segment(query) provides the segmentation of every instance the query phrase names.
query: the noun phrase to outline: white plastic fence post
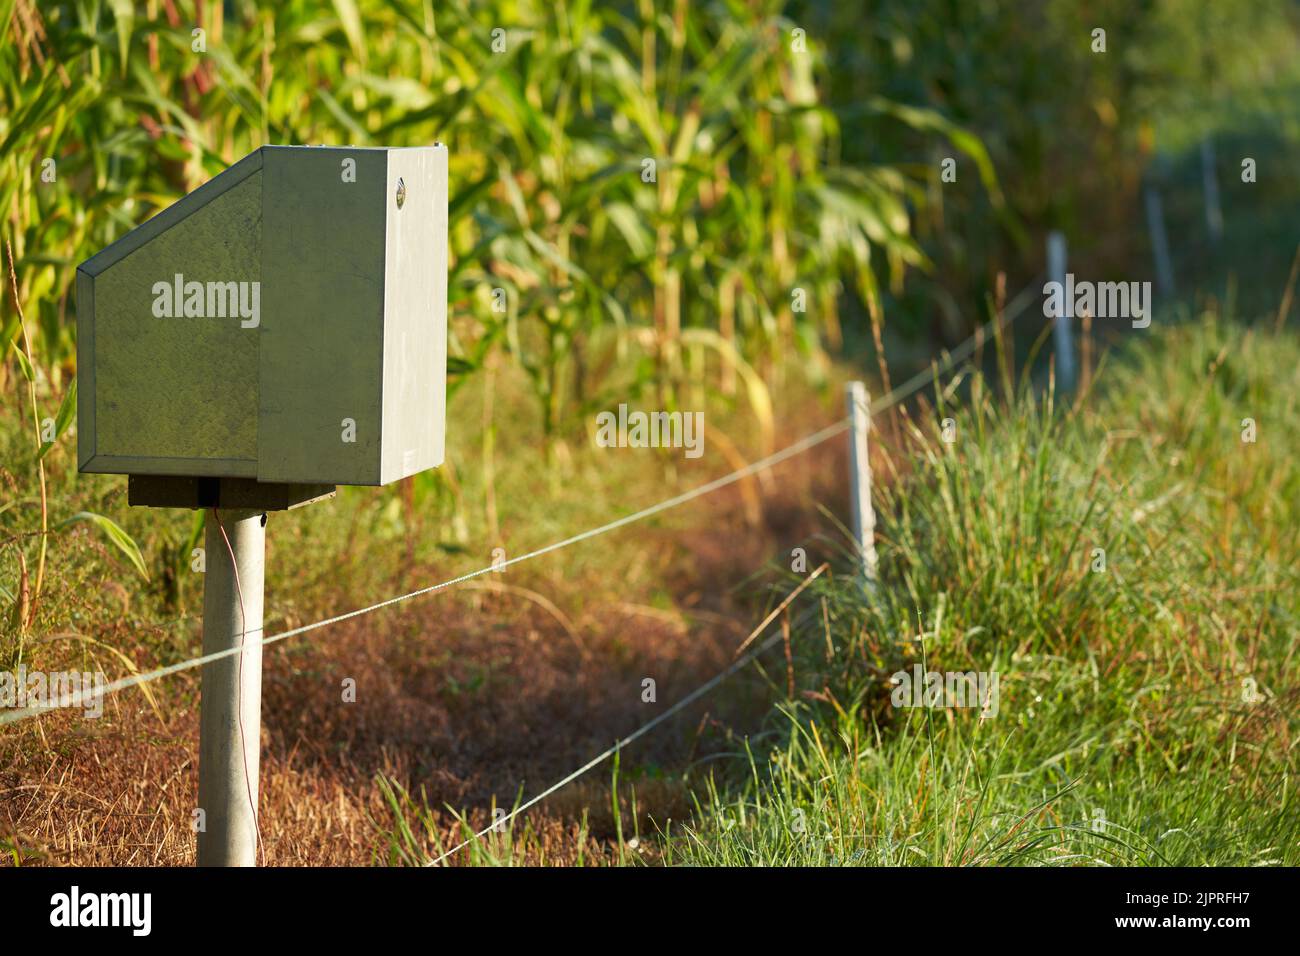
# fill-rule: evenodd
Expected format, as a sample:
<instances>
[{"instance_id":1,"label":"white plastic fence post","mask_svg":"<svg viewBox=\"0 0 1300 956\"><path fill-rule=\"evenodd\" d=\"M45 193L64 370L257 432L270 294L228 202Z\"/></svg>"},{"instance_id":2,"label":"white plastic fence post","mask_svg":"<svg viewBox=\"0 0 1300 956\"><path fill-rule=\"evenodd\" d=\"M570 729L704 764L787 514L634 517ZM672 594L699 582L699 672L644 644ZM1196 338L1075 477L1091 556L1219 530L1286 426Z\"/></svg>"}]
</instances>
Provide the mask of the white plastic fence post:
<instances>
[{"instance_id":1,"label":"white plastic fence post","mask_svg":"<svg viewBox=\"0 0 1300 956\"><path fill-rule=\"evenodd\" d=\"M1168 240L1160 197L1154 185L1148 184L1145 189L1146 210L1155 261L1158 285L1163 296L1169 297L1175 294L1175 288Z\"/></svg>"},{"instance_id":2,"label":"white plastic fence post","mask_svg":"<svg viewBox=\"0 0 1300 956\"><path fill-rule=\"evenodd\" d=\"M861 558L864 577L869 584L877 580L877 555L874 543L875 518L871 498L871 477L868 450L868 439L870 427L870 408L868 391L861 381L853 381L846 385L846 402L851 425L849 432L850 440L849 468L852 503L852 530Z\"/></svg>"},{"instance_id":3,"label":"white plastic fence post","mask_svg":"<svg viewBox=\"0 0 1300 956\"><path fill-rule=\"evenodd\" d=\"M1063 307L1054 320L1054 338L1057 378L1060 391L1064 393L1074 392L1076 377L1075 368L1074 345L1072 334L1072 303L1067 296L1063 296ZM1062 290L1066 289L1067 247L1065 236L1059 231L1052 231L1048 236L1047 247L1048 271L1051 280L1059 283Z\"/></svg>"},{"instance_id":4,"label":"white plastic fence post","mask_svg":"<svg viewBox=\"0 0 1300 956\"><path fill-rule=\"evenodd\" d=\"M1223 236L1223 219L1216 170L1216 153L1212 137L1207 135L1201 142L1201 158L1206 218L1210 241L1217 247Z\"/></svg>"},{"instance_id":5,"label":"white plastic fence post","mask_svg":"<svg viewBox=\"0 0 1300 956\"><path fill-rule=\"evenodd\" d=\"M206 655L242 645L243 651L203 665L201 685L199 799L204 827L198 831L197 862L199 866L256 866L260 735L260 714L265 538L262 512L223 511L220 518L229 539L229 550L213 511L208 511L206 525L203 651Z\"/></svg>"}]
</instances>

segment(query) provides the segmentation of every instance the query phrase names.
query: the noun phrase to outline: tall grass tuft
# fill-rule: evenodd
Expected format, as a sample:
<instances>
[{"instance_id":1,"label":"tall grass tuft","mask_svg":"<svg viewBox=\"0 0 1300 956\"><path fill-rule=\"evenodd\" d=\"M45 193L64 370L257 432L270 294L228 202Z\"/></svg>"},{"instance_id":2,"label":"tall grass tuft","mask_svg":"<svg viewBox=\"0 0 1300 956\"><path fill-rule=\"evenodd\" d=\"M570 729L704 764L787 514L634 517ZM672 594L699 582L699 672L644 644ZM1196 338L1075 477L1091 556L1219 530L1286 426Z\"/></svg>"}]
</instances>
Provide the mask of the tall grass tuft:
<instances>
[{"instance_id":1,"label":"tall grass tuft","mask_svg":"<svg viewBox=\"0 0 1300 956\"><path fill-rule=\"evenodd\" d=\"M944 399L909 420L910 447L889 456L880 504L882 586L870 597L844 578L822 588L830 634L819 623L801 635L796 669L804 692L783 706L762 746L707 787L696 825L667 842L670 862L704 864L1006 864L1295 865L1300 859L1300 822L1294 790L1298 676L1293 647L1300 615L1298 417L1300 347L1292 336L1231 325L1207 314L1120 358L1104 377L1104 390L1065 410L1025 392L1005 411L977 380L960 409ZM891 676L919 660L928 670L998 672L1001 690L995 716L955 707L896 707L891 700ZM944 442L938 422L955 419L955 441ZM1255 442L1243 440L1248 417L1260 425Z\"/></svg>"}]
</instances>

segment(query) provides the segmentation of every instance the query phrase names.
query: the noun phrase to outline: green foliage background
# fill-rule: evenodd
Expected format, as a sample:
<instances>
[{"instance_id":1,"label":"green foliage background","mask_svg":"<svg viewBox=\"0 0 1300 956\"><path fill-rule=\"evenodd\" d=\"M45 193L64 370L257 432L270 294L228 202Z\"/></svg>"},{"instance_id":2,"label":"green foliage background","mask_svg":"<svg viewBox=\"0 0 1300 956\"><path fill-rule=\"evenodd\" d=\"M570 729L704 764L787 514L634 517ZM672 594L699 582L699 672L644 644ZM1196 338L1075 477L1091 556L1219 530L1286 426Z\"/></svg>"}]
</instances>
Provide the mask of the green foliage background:
<instances>
[{"instance_id":1,"label":"green foliage background","mask_svg":"<svg viewBox=\"0 0 1300 956\"><path fill-rule=\"evenodd\" d=\"M722 389L733 390L732 349L767 373L773 355L838 349L875 319L898 331L937 319L948 336L967 333L1001 270L1020 282L1040 271L1042 227L1065 228L1084 250L1099 245L1117 271L1141 272L1148 259L1136 193L1158 155L1167 174L1206 135L1252 134L1255 148L1291 161L1299 131L1296 4L1283 0L1245 4L1187 0L1009 3L992 0L869 0L861 4L748 0L575 3L493 0L439 9L431 0L334 0L330 3L178 0L46 3L0 0L0 207L18 262L19 293L33 327L36 364L59 394L73 370L75 264L263 143L399 145L445 141L452 151L453 382L501 350L530 372L546 432L631 385L673 381L713 360ZM1277 161L1258 213L1300 193L1293 162ZM8 287L1 339L7 357L21 336ZM959 159L959 183L939 182L939 160ZM1107 29L1107 52L1093 52L1092 30ZM493 311L492 289L506 290L506 312ZM45 159L55 161L56 181L42 181ZM806 292L806 312L794 309L794 289ZM652 158L657 182L642 179Z\"/></svg>"},{"instance_id":2,"label":"green foliage background","mask_svg":"<svg viewBox=\"0 0 1300 956\"><path fill-rule=\"evenodd\" d=\"M909 207L923 201L919 180L887 165L841 163L841 123L818 94L825 53L813 36L799 46L778 2L615 5L494 2L437 10L432 2L236 3L72 3L35 7L26 0L0 5L4 34L3 206L18 262L20 296L37 331L37 354L57 384L72 374L75 307L69 295L76 264L262 143L394 145L446 142L452 155L452 346L454 378L473 371L496 349L522 364L533 380L548 434L569 411L604 400L602 370L613 364L636 379L675 380L686 358L701 367L706 348L731 359L736 348L753 359L839 337L836 305L845 282L871 300L880 274L895 280L925 259L911 238ZM961 143L989 171L982 148L969 138ZM55 159L56 181L41 181L44 159ZM492 289L505 289L507 310L494 311ZM795 287L807 295L807 312L792 308ZM7 348L17 339L16 315L4 328ZM915 121L946 129L938 115L916 114Z\"/></svg>"}]
</instances>

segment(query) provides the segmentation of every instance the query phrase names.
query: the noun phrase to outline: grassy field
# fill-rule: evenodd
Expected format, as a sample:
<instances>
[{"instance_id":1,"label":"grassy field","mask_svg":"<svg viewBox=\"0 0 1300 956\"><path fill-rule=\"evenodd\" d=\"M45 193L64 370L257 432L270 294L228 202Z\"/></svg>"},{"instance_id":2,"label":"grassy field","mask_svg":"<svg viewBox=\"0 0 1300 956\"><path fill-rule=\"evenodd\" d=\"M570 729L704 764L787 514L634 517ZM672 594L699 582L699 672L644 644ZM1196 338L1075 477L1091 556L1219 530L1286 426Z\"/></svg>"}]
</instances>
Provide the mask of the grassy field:
<instances>
[{"instance_id":1,"label":"grassy field","mask_svg":"<svg viewBox=\"0 0 1300 956\"><path fill-rule=\"evenodd\" d=\"M878 421L874 447L881 581L868 596L854 579L838 515L846 514L843 443L832 442L753 481L458 592L436 595L274 647L268 657L264 699L263 842L266 863L421 863L578 766L722 669L752 626L802 579L790 570L793 547L832 567L791 605L788 658L778 648L616 759L452 858L456 864L824 864L1093 863L1250 865L1300 862L1293 786L1296 672L1299 345L1270 320L1247 327L1206 314L1157 323L1143 341L1105 356L1091 392L1064 409L1039 385L1022 384L1013 403L970 370L943 393ZM746 404L715 408L718 431L738 444L694 462L664 453L657 472L571 436L545 465L518 468L507 451L523 440L511 402L528 400L505 376L457 395L458 432L445 484L411 482L380 511L363 490L272 520L267 629L270 634L450 577L491 560L465 543L491 539L515 555L699 483L839 415L837 389L792 376L775 395L784 426L766 436ZM189 863L199 681L192 672L114 698L98 722L59 713L0 731L3 843L11 863ZM198 649L199 576L188 571L193 515L125 508L122 481L76 477L63 448L47 455L50 577L35 628L8 631L7 666L102 668L112 677L185 658ZM926 670L998 674L996 707L894 707L892 676L920 662ZM89 523L63 523L81 510L103 511L135 535L148 580ZM6 478L29 521L40 507L30 471ZM8 415L0 439L15 456L31 437ZM350 675L360 688L357 704L340 703L339 682ZM659 682L655 707L640 700L644 675Z\"/></svg>"},{"instance_id":2,"label":"grassy field","mask_svg":"<svg viewBox=\"0 0 1300 956\"><path fill-rule=\"evenodd\" d=\"M635 749L610 773L616 851L597 859L695 865L1294 865L1300 861L1300 821L1294 791L1300 569L1296 568L1300 474L1294 456L1300 400L1300 351L1292 335L1229 324L1207 313L1160 332L1103 368L1097 391L1066 410L1027 390L1006 410L978 378L966 382L961 408L923 407L901 420L902 444L879 454L882 581L867 599L851 575L809 588L784 662L774 649L758 667L773 709L756 729L683 774L694 805L688 820L638 814ZM997 673L998 698L982 708L894 706L892 676L918 662L928 670ZM393 858L418 863L440 839L440 814L399 793L391 795ZM457 861L484 864L535 862L547 852L532 826L514 821L463 852ZM952 416L956 440L944 442L936 422ZM1257 423L1254 442L1242 440L1246 417Z\"/></svg>"},{"instance_id":3,"label":"grassy field","mask_svg":"<svg viewBox=\"0 0 1300 956\"><path fill-rule=\"evenodd\" d=\"M1091 392L1064 409L1039 385L1022 384L1013 403L970 370L943 394L876 421L875 468L881 580L868 597L853 578L838 515L846 514L843 443L834 442L716 495L475 586L427 598L274 647L268 654L264 704L263 843L267 863L421 863L584 762L722 669L750 628L801 581L790 569L793 547L833 567L791 605L789 658L776 648L700 703L553 798L452 858L458 864L821 864L1094 863L1247 865L1300 862L1293 782L1297 674L1300 345L1270 320L1248 327L1205 314L1156 323L1143 341L1105 356ZM654 470L570 435L547 463L520 468L508 451L525 439L512 403L528 401L505 374L457 394L451 475L436 484L413 480L381 510L364 490L272 520L267 626L270 634L451 577L492 560L466 543L488 539L517 555L704 481L839 415L837 389L792 375L775 397L784 425L768 436L745 403L713 409L718 436L698 463L664 453ZM0 731L1 838L10 863L186 863L191 860L198 679L192 672L114 697L98 722L57 713ZM7 628L5 666L102 668L112 678L195 654L201 583L187 561L197 525L191 513L126 509L122 481L76 476L65 448L46 455L51 535L46 594L32 628ZM891 677L919 662L928 670L998 674L997 710L893 706ZM89 522L65 522L85 509L109 514L138 540L146 577ZM35 521L40 499L30 470L9 475L11 526ZM0 433L7 461L32 439L9 414ZM350 675L361 688L357 704L340 703L339 682ZM643 676L658 680L656 707L640 700Z\"/></svg>"},{"instance_id":4,"label":"grassy field","mask_svg":"<svg viewBox=\"0 0 1300 956\"><path fill-rule=\"evenodd\" d=\"M653 674L665 701L716 673L765 601L764 567L825 525L816 504L844 512L844 450L827 445L760 480L750 480L639 525L436 595L431 595L268 648L263 685L262 835L267 864L366 864L387 858L388 811L379 779L482 819L519 790L558 778L645 719L640 680ZM269 519L266 632L274 634L489 565L498 546L514 557L702 483L839 415L839 401L793 373L776 393L784 423L769 435L746 402L711 395L704 457L599 449L579 430L542 453L529 411L531 396L515 370L505 367L455 393L447 466L387 491L345 489L336 499ZM99 721L64 712L0 728L0 836L12 859L25 863L188 864L194 858L190 819L196 798L198 670L151 684L152 701L135 689L112 698ZM72 443L64 439L45 456L50 527L44 595L25 630L7 624L0 646L5 668L103 670L111 679L197 655L203 579L192 567L196 514L127 508L123 479L76 475ZM636 755L645 808L661 815L684 815L692 801L679 771L691 757L727 746L730 720L746 726L758 720L770 701L738 690L709 704L721 719L699 728L702 710L685 715ZM608 855L614 835L607 781L598 776L533 817L561 863ZM41 510L36 471L12 469L5 528L13 536L37 533ZM31 430L10 405L0 417L0 449L8 462L31 461ZM90 522L65 522L83 510L108 515L137 541L147 577ZM343 703L339 684L348 677L357 681L357 702ZM591 805L588 840L577 839L580 816ZM448 836L459 826L448 814L442 826Z\"/></svg>"},{"instance_id":5,"label":"grassy field","mask_svg":"<svg viewBox=\"0 0 1300 956\"><path fill-rule=\"evenodd\" d=\"M1300 859L1300 821L1295 798L1296 630L1300 615L1300 571L1296 565L1300 476L1296 461L1300 353L1293 336L1227 325L1207 316L1162 334L1105 370L1100 391L1066 414L1024 399L1004 418L976 382L969 406L955 413L958 441L945 447L926 420L911 429L913 471L884 493L883 588L866 606L846 581L824 595L833 609L828 636L815 625L797 639L800 697L787 702L741 759L742 784L711 782L698 821L668 843L668 862L704 864L960 864L1295 865ZM970 709L891 708L887 675L916 659L935 669L998 671L1001 694L995 717ZM1257 422L1257 441L1243 442L1244 418Z\"/></svg>"}]
</instances>

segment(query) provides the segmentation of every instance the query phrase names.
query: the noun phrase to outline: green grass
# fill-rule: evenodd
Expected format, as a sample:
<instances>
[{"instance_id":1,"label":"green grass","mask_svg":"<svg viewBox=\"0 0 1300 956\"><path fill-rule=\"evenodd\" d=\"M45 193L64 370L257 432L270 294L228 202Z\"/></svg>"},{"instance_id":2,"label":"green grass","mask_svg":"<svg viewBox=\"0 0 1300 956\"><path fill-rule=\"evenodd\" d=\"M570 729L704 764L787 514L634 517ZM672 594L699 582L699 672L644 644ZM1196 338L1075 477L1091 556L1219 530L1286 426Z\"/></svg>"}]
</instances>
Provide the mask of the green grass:
<instances>
[{"instance_id":1,"label":"green grass","mask_svg":"<svg viewBox=\"0 0 1300 956\"><path fill-rule=\"evenodd\" d=\"M1300 610L1300 571L1296 567L1300 473L1296 463L1300 351L1294 336L1240 328L1207 316L1154 336L1102 373L1103 390L1064 412L1026 394L1004 415L976 381L968 405L912 422L911 470L885 490L878 505L883 526L881 588L868 604L844 578L822 591L830 612L831 659L821 622L797 636L799 685L822 698L787 701L737 766L711 772L694 824L667 840L666 862L697 865L978 864L1256 865L1300 863L1300 821L1294 791L1297 673L1293 647ZM973 709L892 707L889 675L921 659L930 669L999 672L999 712L985 720ZM957 442L944 444L932 423L951 415L957 422ZM1241 420L1257 421L1257 442L1243 443ZM1095 573L1093 547L1106 550L1106 570Z\"/></svg>"},{"instance_id":2,"label":"green grass","mask_svg":"<svg viewBox=\"0 0 1300 956\"><path fill-rule=\"evenodd\" d=\"M1294 795L1297 679L1294 644L1300 612L1298 551L1300 345L1292 334L1231 324L1208 314L1160 327L1105 363L1095 391L1067 408L1026 385L1008 409L976 377L963 383L960 409L942 398L904 419L905 441L875 460L881 581L869 599L849 574L815 584L794 623L795 696L786 695L786 663L772 650L758 667L776 704L764 726L739 742L732 757L712 758L684 774L697 799L693 820L645 824L591 862L684 865L1295 865L1300 862L1300 819ZM978 709L893 707L890 677L918 661L931 670L998 673L997 713L982 719ZM390 862L422 860L437 829L427 804L391 793ZM537 831L522 817L463 851L462 865L508 865L539 860ZM613 771L624 817L636 822L634 791ZM955 419L956 441L943 442L939 422ZM1257 422L1256 442L1242 442L1244 418ZM576 838L588 840L585 817Z\"/></svg>"}]
</instances>

